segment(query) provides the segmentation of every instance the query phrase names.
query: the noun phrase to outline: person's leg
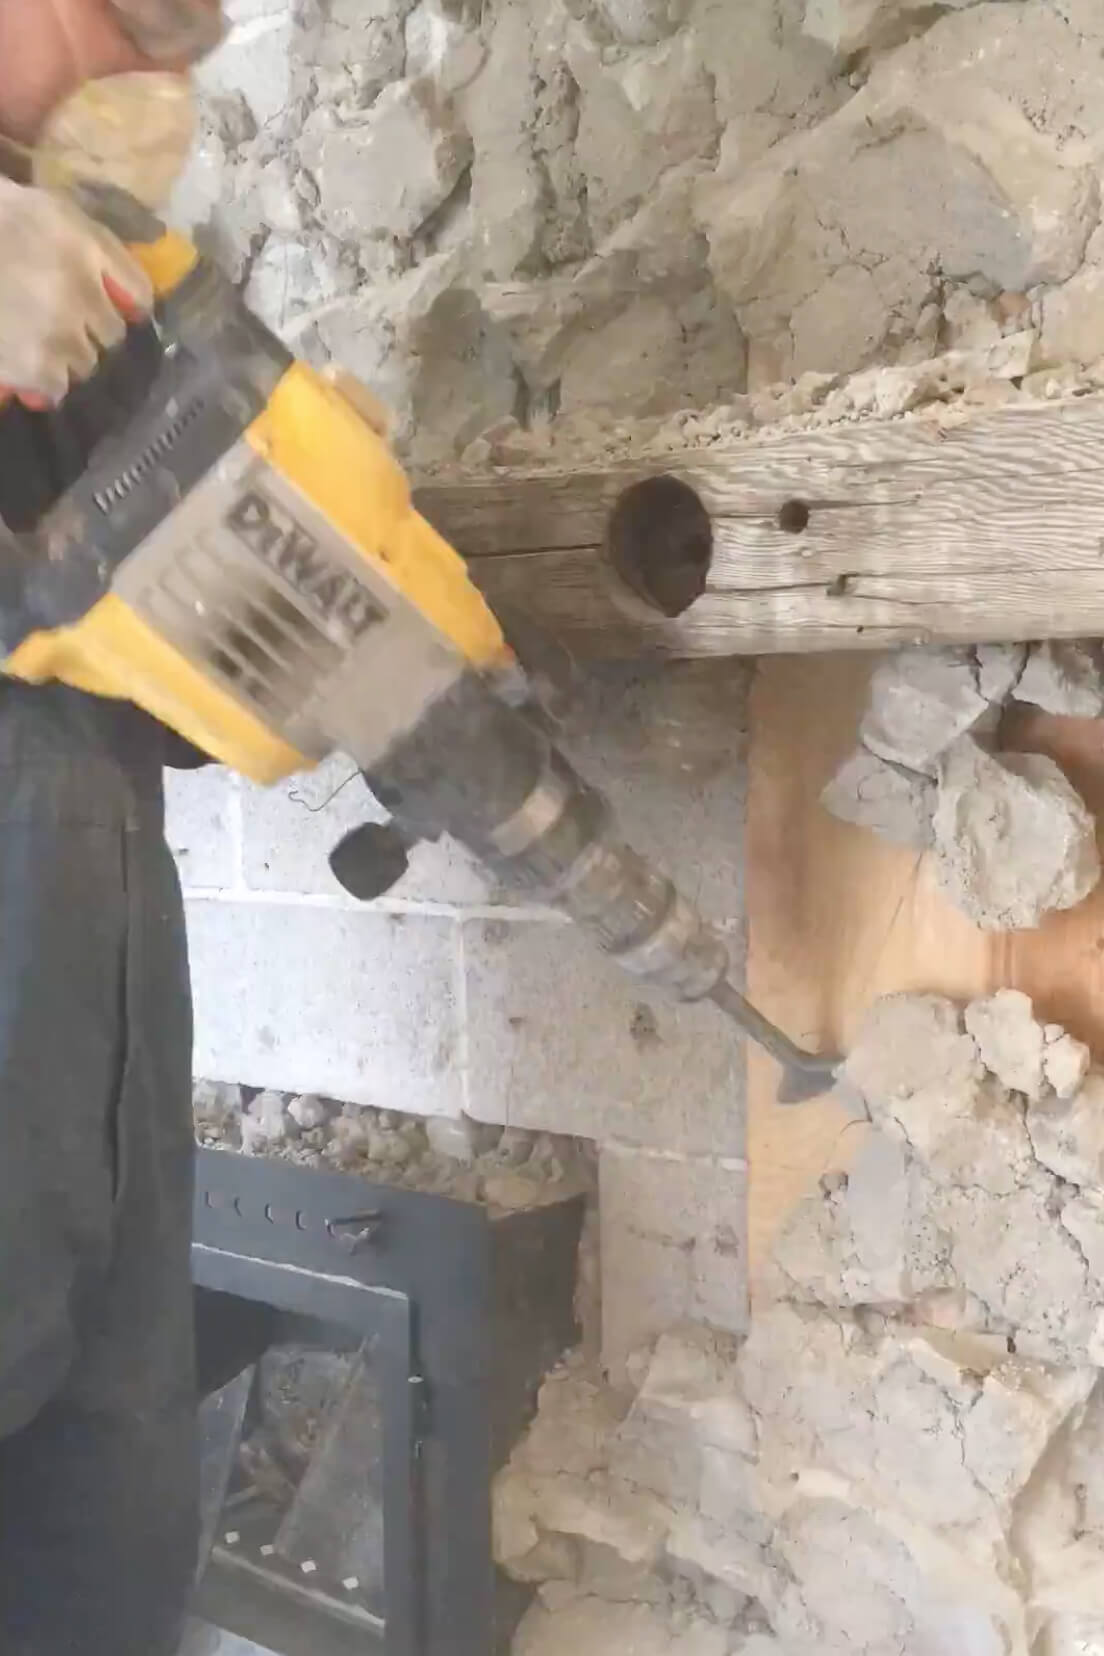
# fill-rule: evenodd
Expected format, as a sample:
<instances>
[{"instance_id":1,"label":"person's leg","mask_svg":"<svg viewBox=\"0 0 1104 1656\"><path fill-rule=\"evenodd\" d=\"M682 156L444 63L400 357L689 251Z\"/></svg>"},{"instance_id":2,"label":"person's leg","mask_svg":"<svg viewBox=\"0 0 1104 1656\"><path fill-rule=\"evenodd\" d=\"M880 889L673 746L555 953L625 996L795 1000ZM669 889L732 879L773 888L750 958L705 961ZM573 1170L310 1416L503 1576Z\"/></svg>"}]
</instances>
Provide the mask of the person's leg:
<instances>
[{"instance_id":1,"label":"person's leg","mask_svg":"<svg viewBox=\"0 0 1104 1656\"><path fill-rule=\"evenodd\" d=\"M0 826L0 1147L0 1434L0 1609L0 1649L8 1656L170 1656L189 1591L195 1558L195 1407L189 1250L191 1215L190 1017L182 917L174 867L158 832L156 798L133 801L122 769L114 792L111 766L93 756L78 763L79 787L55 776L32 797L22 785L26 820ZM4 786L0 703L0 793Z\"/></svg>"}]
</instances>

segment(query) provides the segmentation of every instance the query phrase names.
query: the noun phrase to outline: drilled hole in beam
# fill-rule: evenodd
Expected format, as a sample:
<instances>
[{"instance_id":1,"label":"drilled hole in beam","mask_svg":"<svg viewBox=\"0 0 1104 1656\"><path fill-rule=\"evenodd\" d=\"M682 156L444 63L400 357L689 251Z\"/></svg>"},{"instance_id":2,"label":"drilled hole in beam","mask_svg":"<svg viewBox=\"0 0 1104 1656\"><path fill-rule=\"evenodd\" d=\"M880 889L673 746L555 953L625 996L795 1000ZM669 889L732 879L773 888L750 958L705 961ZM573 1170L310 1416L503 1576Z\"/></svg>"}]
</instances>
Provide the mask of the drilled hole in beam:
<instances>
[{"instance_id":1,"label":"drilled hole in beam","mask_svg":"<svg viewBox=\"0 0 1104 1656\"><path fill-rule=\"evenodd\" d=\"M785 532L793 534L800 534L807 528L810 520L810 508L805 501L795 498L785 501L778 511L777 518L778 527Z\"/></svg>"},{"instance_id":2,"label":"drilled hole in beam","mask_svg":"<svg viewBox=\"0 0 1104 1656\"><path fill-rule=\"evenodd\" d=\"M651 607L667 617L681 616L704 591L713 556L713 535L710 517L695 490L674 476L659 475L630 486L617 499L608 522L606 550L610 565L627 587Z\"/></svg>"}]
</instances>

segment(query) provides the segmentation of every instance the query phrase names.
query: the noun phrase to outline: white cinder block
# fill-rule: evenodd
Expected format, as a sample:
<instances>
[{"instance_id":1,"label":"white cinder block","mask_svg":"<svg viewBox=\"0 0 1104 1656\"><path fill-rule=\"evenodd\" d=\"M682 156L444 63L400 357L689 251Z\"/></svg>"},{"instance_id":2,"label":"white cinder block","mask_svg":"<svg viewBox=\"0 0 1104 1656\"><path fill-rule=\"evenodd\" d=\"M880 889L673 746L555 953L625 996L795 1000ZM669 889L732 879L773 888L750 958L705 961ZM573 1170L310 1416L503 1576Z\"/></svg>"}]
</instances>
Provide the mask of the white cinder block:
<instances>
[{"instance_id":1,"label":"white cinder block","mask_svg":"<svg viewBox=\"0 0 1104 1656\"><path fill-rule=\"evenodd\" d=\"M745 1053L738 1030L712 1005L678 1005L628 979L573 926L555 922L470 921L465 926L466 992L469 1018L470 1114L481 1120L582 1135L603 1141L616 1138L669 1150L744 1154Z\"/></svg>"},{"instance_id":2,"label":"white cinder block","mask_svg":"<svg viewBox=\"0 0 1104 1656\"><path fill-rule=\"evenodd\" d=\"M194 771L165 771L166 835L177 862L183 887L226 888L235 884L235 858L230 822L232 793L235 783L229 772L220 767L211 766Z\"/></svg>"},{"instance_id":3,"label":"white cinder block","mask_svg":"<svg viewBox=\"0 0 1104 1656\"><path fill-rule=\"evenodd\" d=\"M252 889L337 894L342 890L328 868L328 855L348 830L366 821L384 821L386 816L355 771L353 761L337 755L316 770L264 789L243 783L244 880ZM409 871L387 896L462 904L486 901L490 882L475 860L451 841L443 840L415 848Z\"/></svg>"},{"instance_id":4,"label":"white cinder block","mask_svg":"<svg viewBox=\"0 0 1104 1656\"><path fill-rule=\"evenodd\" d=\"M672 663L646 669L617 665L588 673L579 710L569 721L564 743L583 775L606 790L620 818L622 833L638 851L656 860L688 896L716 921L739 922L743 919L743 857L746 781L745 758L748 669L743 661L725 660Z\"/></svg>"},{"instance_id":5,"label":"white cinder block","mask_svg":"<svg viewBox=\"0 0 1104 1656\"><path fill-rule=\"evenodd\" d=\"M681 1158L605 1146L599 1160L602 1298L602 1360L614 1379L623 1379L627 1357L682 1320L701 1320L730 1332L742 1333L747 1327L746 1172L736 1163L701 1157Z\"/></svg>"},{"instance_id":6,"label":"white cinder block","mask_svg":"<svg viewBox=\"0 0 1104 1656\"><path fill-rule=\"evenodd\" d=\"M447 919L263 902L198 899L189 903L189 932L196 1011L195 1074L302 1093L319 1093L354 1102L424 1114L456 1115L461 1107L455 991L455 923Z\"/></svg>"}]
</instances>

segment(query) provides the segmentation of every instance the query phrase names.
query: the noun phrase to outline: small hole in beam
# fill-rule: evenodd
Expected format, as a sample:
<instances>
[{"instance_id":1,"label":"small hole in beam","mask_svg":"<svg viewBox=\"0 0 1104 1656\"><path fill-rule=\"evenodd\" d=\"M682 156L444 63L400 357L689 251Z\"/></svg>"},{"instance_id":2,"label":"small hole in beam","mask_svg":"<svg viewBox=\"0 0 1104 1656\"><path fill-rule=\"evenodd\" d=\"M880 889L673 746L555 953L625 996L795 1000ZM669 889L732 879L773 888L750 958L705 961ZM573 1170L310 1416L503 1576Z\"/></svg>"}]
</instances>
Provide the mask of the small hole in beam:
<instances>
[{"instance_id":1,"label":"small hole in beam","mask_svg":"<svg viewBox=\"0 0 1104 1656\"><path fill-rule=\"evenodd\" d=\"M806 502L796 498L785 501L777 513L777 525L782 531L793 534L800 534L807 528L810 520L810 508Z\"/></svg>"},{"instance_id":2,"label":"small hole in beam","mask_svg":"<svg viewBox=\"0 0 1104 1656\"><path fill-rule=\"evenodd\" d=\"M671 618L681 615L704 593L713 555L713 536L711 518L693 487L668 474L646 479L623 490L611 511L607 532L607 556L618 577L638 597L661 614Z\"/></svg>"}]
</instances>

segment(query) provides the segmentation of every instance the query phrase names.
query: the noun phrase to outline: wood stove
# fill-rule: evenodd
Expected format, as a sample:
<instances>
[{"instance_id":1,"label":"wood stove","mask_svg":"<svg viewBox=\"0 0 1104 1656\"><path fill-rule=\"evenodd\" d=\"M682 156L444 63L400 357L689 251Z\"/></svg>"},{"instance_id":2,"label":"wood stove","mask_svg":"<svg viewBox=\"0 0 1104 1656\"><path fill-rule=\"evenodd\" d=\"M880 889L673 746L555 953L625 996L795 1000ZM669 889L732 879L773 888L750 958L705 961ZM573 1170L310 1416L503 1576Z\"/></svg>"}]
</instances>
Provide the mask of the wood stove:
<instances>
[{"instance_id":1,"label":"wood stove","mask_svg":"<svg viewBox=\"0 0 1104 1656\"><path fill-rule=\"evenodd\" d=\"M539 1381L578 1336L572 1306L584 1200L578 1195L502 1216L473 1203L223 1151L199 1150L193 1262L201 1362L208 1398L201 1413L207 1562L198 1586L196 1614L285 1656L343 1656L375 1650L390 1656L483 1656L507 1649L526 1595L495 1572L491 1544L491 1482L532 1413ZM242 1478L239 1462L257 1399L256 1363L266 1352L291 1342L347 1353L341 1402L289 1516ZM356 1536L362 1559L378 1515L379 1560L348 1570L348 1547Z\"/></svg>"}]
</instances>

